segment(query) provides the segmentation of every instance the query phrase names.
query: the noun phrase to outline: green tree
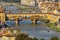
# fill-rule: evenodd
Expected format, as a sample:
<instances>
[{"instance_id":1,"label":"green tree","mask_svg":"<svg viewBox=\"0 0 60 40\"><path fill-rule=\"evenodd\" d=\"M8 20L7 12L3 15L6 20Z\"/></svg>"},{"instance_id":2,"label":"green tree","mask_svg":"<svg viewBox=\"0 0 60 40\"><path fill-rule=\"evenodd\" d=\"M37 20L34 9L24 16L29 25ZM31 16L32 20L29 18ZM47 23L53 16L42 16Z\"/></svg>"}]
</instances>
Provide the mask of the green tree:
<instances>
[{"instance_id":1,"label":"green tree","mask_svg":"<svg viewBox=\"0 0 60 40\"><path fill-rule=\"evenodd\" d=\"M49 40L59 40L59 38L57 37L53 37Z\"/></svg>"}]
</instances>

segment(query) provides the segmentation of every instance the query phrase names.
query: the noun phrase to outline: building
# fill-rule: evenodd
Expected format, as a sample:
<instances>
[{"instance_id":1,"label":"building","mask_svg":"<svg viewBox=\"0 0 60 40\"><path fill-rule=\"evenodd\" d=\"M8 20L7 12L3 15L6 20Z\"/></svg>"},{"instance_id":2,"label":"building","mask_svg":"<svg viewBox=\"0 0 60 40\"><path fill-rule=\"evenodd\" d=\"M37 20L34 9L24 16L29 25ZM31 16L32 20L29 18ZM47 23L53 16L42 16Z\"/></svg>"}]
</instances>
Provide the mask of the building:
<instances>
[{"instance_id":1,"label":"building","mask_svg":"<svg viewBox=\"0 0 60 40\"><path fill-rule=\"evenodd\" d=\"M11 28L2 28L0 31L0 39L3 40L15 40L17 34L20 34L20 29L16 27L11 27L13 28L9 27Z\"/></svg>"},{"instance_id":2,"label":"building","mask_svg":"<svg viewBox=\"0 0 60 40\"><path fill-rule=\"evenodd\" d=\"M1 4L2 2L5 3L17 3L26 5L35 6L36 4L36 0L0 0Z\"/></svg>"},{"instance_id":3,"label":"building","mask_svg":"<svg viewBox=\"0 0 60 40\"><path fill-rule=\"evenodd\" d=\"M32 6L35 6L35 0L21 0L21 4Z\"/></svg>"},{"instance_id":4,"label":"building","mask_svg":"<svg viewBox=\"0 0 60 40\"><path fill-rule=\"evenodd\" d=\"M37 0L38 6L41 11L41 12L46 13L53 13L53 11L60 8L60 3L58 2L53 2L56 0Z\"/></svg>"}]
</instances>

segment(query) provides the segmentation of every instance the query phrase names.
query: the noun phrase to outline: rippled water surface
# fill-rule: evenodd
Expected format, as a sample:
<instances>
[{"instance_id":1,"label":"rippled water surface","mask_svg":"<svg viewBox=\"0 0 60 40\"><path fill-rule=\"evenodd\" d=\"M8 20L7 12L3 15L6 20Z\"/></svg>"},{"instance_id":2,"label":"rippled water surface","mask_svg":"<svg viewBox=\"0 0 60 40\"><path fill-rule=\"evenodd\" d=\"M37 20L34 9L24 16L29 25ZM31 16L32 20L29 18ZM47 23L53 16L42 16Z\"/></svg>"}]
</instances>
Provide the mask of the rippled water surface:
<instances>
[{"instance_id":1,"label":"rippled water surface","mask_svg":"<svg viewBox=\"0 0 60 40\"><path fill-rule=\"evenodd\" d=\"M19 26L18 26L21 30L23 32L28 34L32 37L36 37L40 39L40 38L44 38L44 39L48 40L53 36L55 36L60 37L60 33L56 32L49 28L45 26L43 22L37 22L37 24L36 25L30 24L33 22L29 21L20 21ZM6 24L11 26L16 24L14 23L16 22L11 21L7 21ZM49 31L49 32L48 33L48 31Z\"/></svg>"}]
</instances>

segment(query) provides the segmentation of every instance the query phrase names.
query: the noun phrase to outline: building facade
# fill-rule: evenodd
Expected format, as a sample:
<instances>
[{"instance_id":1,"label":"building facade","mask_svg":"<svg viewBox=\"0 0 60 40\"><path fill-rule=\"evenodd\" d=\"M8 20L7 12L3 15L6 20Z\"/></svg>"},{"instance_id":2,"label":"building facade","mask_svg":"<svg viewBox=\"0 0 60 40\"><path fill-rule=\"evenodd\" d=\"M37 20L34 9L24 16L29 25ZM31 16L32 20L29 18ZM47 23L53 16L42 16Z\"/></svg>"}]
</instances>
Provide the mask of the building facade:
<instances>
[{"instance_id":1,"label":"building facade","mask_svg":"<svg viewBox=\"0 0 60 40\"><path fill-rule=\"evenodd\" d=\"M2 28L0 31L0 40L15 40L17 34L20 34L20 29L16 28Z\"/></svg>"},{"instance_id":2,"label":"building facade","mask_svg":"<svg viewBox=\"0 0 60 40\"><path fill-rule=\"evenodd\" d=\"M21 0L21 4L33 6L35 6L35 0Z\"/></svg>"},{"instance_id":3,"label":"building facade","mask_svg":"<svg viewBox=\"0 0 60 40\"><path fill-rule=\"evenodd\" d=\"M53 13L53 11L59 8L60 8L60 3L58 2L53 2L57 0L37 0L38 6L42 13Z\"/></svg>"}]
</instances>

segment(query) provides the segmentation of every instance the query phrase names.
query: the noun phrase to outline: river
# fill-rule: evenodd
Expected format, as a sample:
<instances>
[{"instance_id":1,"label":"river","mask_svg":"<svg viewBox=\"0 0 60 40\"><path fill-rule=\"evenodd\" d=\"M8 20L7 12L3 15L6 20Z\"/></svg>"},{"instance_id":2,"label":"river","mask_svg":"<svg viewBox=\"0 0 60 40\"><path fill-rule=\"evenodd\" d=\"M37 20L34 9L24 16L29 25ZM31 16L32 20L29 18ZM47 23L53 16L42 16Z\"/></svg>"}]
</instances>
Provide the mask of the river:
<instances>
[{"instance_id":1,"label":"river","mask_svg":"<svg viewBox=\"0 0 60 40\"><path fill-rule=\"evenodd\" d=\"M21 30L21 31L26 33L29 34L30 37L36 37L40 39L41 38L45 38L43 39L48 40L53 36L55 36L60 37L60 33L54 31L46 26L43 25L44 23L40 21L36 23L38 24L34 25L30 24L32 23L30 20L24 21L25 20L19 22L19 26L18 26ZM6 23L8 26L12 26L13 25L14 27L15 23L14 21L6 21ZM16 10L16 8L12 6L13 7L5 7L6 9L7 10L14 9L16 13L17 8ZM6 11L6 12L7 12L8 11ZM48 33L48 31L49 31L49 32Z\"/></svg>"},{"instance_id":2,"label":"river","mask_svg":"<svg viewBox=\"0 0 60 40\"><path fill-rule=\"evenodd\" d=\"M31 21L20 21L19 24L18 28L19 27L21 31L21 32L29 34L30 37L36 37L40 39L41 38L45 38L43 39L48 40L52 37L55 36L60 37L60 33L54 31L48 27L44 25L44 23L40 21L38 21L36 25L31 24ZM14 20L13 22L11 21L7 21L6 24L10 27L11 26L15 27L12 25L16 25L15 24Z\"/></svg>"}]
</instances>

